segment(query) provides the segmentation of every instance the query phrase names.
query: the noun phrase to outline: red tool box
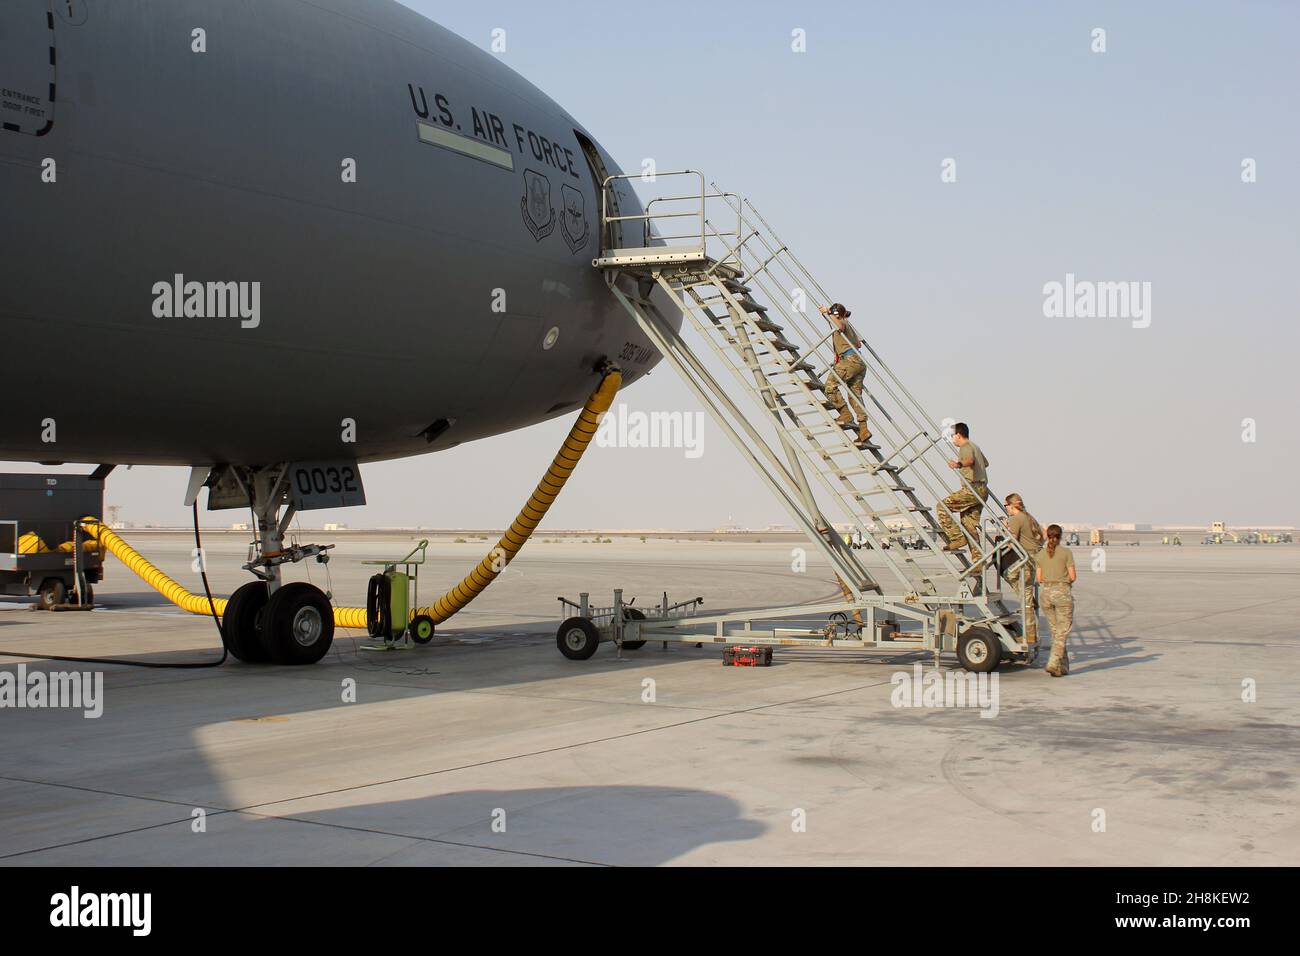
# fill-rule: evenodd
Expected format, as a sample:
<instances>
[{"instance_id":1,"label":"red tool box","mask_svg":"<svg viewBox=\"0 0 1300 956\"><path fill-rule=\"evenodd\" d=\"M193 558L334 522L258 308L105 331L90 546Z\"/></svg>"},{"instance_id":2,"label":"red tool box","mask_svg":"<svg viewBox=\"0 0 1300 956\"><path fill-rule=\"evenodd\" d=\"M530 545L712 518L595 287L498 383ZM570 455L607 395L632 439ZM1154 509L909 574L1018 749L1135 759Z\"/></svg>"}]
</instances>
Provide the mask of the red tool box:
<instances>
[{"instance_id":1,"label":"red tool box","mask_svg":"<svg viewBox=\"0 0 1300 956\"><path fill-rule=\"evenodd\" d=\"M770 666L772 661L772 646L748 646L728 645L723 647L723 653L722 662L724 666L746 666L751 667Z\"/></svg>"}]
</instances>

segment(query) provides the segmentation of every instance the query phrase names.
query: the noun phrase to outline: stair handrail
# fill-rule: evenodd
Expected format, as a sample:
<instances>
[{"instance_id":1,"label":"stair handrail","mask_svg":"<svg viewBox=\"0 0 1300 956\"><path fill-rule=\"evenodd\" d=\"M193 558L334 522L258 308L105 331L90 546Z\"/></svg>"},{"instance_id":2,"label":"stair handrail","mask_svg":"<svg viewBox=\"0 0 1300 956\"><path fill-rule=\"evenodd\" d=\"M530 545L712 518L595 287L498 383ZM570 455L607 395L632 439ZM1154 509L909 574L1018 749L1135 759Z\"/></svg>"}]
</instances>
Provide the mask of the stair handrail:
<instances>
[{"instance_id":1,"label":"stair handrail","mask_svg":"<svg viewBox=\"0 0 1300 956\"><path fill-rule=\"evenodd\" d=\"M938 447L938 440L947 440L949 449L956 452L947 429L941 428L870 344L864 341L859 343L874 359L876 370L889 378L883 383L890 398L912 421L913 425L923 430L927 423L939 438L932 447ZM777 244L776 250L764 240L774 259L784 255L793 263L805 280L804 284L813 288L823 302L832 301L826 291L749 199L741 197L742 208L747 208ZM923 456L917 461L920 466L928 470L941 488L949 488L948 483L932 462ZM997 519L1010 519L1004 505L994 496L984 499L985 508L992 499L994 505L989 509ZM1013 546L1018 560L1008 569L1009 573L1029 560L1029 555L1019 543L1013 539ZM958 520L957 525L969 542L988 546L988 534L982 522L979 542L974 541ZM973 486L956 468L951 470L956 471L961 487L975 494ZM941 507L942 497L927 487L928 492L935 497L935 508ZM878 401L873 401L891 423L892 419ZM890 386L890 382L907 401L903 402ZM779 304L780 299L768 292L768 298ZM799 278L787 267L787 272L793 280ZM793 320L783 307L778 305L784 315ZM712 188L721 192L715 181L711 183ZM827 372L833 375L833 362Z\"/></svg>"}]
</instances>

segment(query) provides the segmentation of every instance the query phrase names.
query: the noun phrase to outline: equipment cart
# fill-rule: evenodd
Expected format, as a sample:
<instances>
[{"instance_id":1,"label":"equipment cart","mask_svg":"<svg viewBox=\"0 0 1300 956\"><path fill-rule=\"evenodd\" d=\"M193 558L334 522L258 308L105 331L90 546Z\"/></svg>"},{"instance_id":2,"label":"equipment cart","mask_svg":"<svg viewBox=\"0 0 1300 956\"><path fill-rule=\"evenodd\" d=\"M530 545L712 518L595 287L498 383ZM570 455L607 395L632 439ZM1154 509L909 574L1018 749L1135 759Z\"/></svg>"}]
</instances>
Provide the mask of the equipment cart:
<instances>
[{"instance_id":1,"label":"equipment cart","mask_svg":"<svg viewBox=\"0 0 1300 956\"><path fill-rule=\"evenodd\" d=\"M382 639L383 644L362 646L367 650L394 650L407 638L419 645L429 644L434 636L434 621L427 615L411 615L418 606L418 576L420 566L425 563L428 540L424 538L404 557L395 561L363 561L365 565L383 566L384 570L370 578L367 590L366 609L367 631L373 637Z\"/></svg>"},{"instance_id":2,"label":"equipment cart","mask_svg":"<svg viewBox=\"0 0 1300 956\"><path fill-rule=\"evenodd\" d=\"M103 578L103 555L96 540L80 530L79 519L89 516L101 520L103 511L104 477L97 473L90 475L12 474L0 475L0 594L26 596L34 592L38 595L37 609L90 608L93 604L93 586Z\"/></svg>"}]
</instances>

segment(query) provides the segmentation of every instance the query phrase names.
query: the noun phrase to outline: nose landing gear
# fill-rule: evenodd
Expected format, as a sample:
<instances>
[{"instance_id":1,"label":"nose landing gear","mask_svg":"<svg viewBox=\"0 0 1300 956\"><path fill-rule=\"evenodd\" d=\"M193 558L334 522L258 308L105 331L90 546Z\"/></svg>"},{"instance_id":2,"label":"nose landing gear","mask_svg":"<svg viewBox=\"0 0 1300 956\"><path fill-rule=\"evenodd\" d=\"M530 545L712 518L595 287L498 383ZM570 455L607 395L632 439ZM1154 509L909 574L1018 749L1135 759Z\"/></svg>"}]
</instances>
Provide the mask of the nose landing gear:
<instances>
[{"instance_id":1,"label":"nose landing gear","mask_svg":"<svg viewBox=\"0 0 1300 956\"><path fill-rule=\"evenodd\" d=\"M258 468L222 467L209 480L211 494L227 500L233 492L248 500L257 521L257 532L248 563L243 566L259 578L235 590L225 609L222 622L223 640L230 654L245 663L312 664L323 658L331 648L334 634L334 611L328 594L306 581L281 584L281 566L311 558L322 564L328 563L330 545L284 545L284 535L297 511L288 501L287 465Z\"/></svg>"}]
</instances>

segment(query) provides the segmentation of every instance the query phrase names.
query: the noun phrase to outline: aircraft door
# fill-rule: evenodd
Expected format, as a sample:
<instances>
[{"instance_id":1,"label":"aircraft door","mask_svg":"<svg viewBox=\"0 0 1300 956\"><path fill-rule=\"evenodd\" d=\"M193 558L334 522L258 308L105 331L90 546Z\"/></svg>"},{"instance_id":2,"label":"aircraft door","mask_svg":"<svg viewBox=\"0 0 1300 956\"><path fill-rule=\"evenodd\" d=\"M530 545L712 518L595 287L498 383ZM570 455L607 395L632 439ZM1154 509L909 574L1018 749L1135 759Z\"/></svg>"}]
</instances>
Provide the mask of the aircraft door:
<instances>
[{"instance_id":1,"label":"aircraft door","mask_svg":"<svg viewBox=\"0 0 1300 956\"><path fill-rule=\"evenodd\" d=\"M602 185L609 174L598 149L591 140L576 129L575 135L586 158L595 186L597 206L594 214L599 218L606 210L610 216L620 216L619 188L623 185L620 181L612 184L602 197ZM625 223L615 222L606 227L602 224L599 234L602 251L611 248L621 248Z\"/></svg>"},{"instance_id":2,"label":"aircraft door","mask_svg":"<svg viewBox=\"0 0 1300 956\"><path fill-rule=\"evenodd\" d=\"M49 132L54 120L56 65L55 38L55 6L64 5L70 23L84 15L84 0L15 0L5 0L0 29L0 127L7 132L41 136Z\"/></svg>"}]
</instances>

